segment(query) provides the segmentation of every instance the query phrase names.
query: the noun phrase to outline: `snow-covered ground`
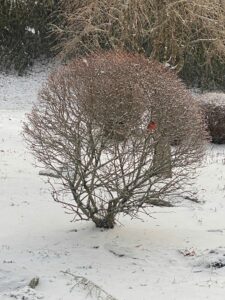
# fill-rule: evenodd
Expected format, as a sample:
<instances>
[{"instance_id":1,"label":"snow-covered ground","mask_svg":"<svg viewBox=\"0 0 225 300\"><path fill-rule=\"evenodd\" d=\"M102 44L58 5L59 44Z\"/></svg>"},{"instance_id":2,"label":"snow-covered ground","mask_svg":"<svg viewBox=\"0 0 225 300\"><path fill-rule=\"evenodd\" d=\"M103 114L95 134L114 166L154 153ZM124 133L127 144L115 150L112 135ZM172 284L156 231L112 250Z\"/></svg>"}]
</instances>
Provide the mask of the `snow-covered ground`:
<instances>
[{"instance_id":1,"label":"snow-covered ground","mask_svg":"<svg viewBox=\"0 0 225 300\"><path fill-rule=\"evenodd\" d=\"M17 77L12 75L0 74L0 300L14 299L33 300L41 299L52 300L114 299L119 300L178 300L225 299L225 237L225 146L209 146L204 161L204 167L199 170L199 176L193 188L198 189L198 199L203 203L199 204L189 202L181 207L171 208L152 208L152 218L146 217L142 220L121 219L121 224L112 230L101 231L88 222L70 223L71 216L64 214L63 209L51 199L49 188L38 174L38 170L33 167L33 160L26 148L21 135L22 122L25 117L25 113L30 111L32 103L36 100L38 90L46 78L51 66L38 65L33 72L24 77ZM29 281L37 276L40 282L34 290L28 287ZM80 281L72 275L83 276ZM94 286L98 285L105 293Z\"/></svg>"}]
</instances>

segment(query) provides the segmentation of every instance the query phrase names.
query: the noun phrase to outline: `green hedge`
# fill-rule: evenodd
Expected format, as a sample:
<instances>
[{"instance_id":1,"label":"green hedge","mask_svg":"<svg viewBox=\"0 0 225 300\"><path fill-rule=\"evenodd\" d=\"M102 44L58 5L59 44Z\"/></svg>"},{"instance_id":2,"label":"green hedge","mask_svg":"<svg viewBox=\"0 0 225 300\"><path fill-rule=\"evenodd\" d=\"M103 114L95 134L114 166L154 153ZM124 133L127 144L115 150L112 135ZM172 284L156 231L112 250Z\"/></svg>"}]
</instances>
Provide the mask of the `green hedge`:
<instances>
[{"instance_id":1,"label":"green hedge","mask_svg":"<svg viewBox=\"0 0 225 300\"><path fill-rule=\"evenodd\" d=\"M30 0L0 0L0 62L1 68L14 68L21 74L23 73L27 66L31 65L34 59L43 55L51 56L51 48L54 42L54 36L50 34L51 23L57 21L57 15L56 13L58 4L58 0L36 0L38 1Z\"/></svg>"}]
</instances>

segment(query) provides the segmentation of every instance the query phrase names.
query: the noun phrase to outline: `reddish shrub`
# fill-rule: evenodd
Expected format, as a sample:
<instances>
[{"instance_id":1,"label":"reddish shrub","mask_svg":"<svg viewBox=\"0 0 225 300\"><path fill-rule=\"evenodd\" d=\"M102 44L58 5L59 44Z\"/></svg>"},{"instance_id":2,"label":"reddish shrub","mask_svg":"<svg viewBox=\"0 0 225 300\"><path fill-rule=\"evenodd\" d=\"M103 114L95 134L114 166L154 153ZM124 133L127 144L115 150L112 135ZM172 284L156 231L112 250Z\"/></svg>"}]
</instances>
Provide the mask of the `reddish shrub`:
<instances>
[{"instance_id":1,"label":"reddish shrub","mask_svg":"<svg viewBox=\"0 0 225 300\"><path fill-rule=\"evenodd\" d=\"M219 144L224 144L225 142L225 94L221 93L205 93L199 97L199 99L205 113L207 126L208 126L208 130L211 136L211 139L212 143Z\"/></svg>"},{"instance_id":2,"label":"reddish shrub","mask_svg":"<svg viewBox=\"0 0 225 300\"><path fill-rule=\"evenodd\" d=\"M36 158L43 163L44 167L52 171L59 177L59 181L52 183L54 199L72 211L78 219L91 220L99 227L112 228L115 223L115 219L120 213L134 217L141 211L147 213L146 209L154 205L165 205L167 196L172 193L182 193L185 181L202 156L205 133L200 112L196 104L189 93L175 75L158 63L147 60L144 56L110 52L90 56L83 59L77 59L50 76L46 85L40 93L39 102L28 116L28 121L24 126L25 138ZM176 139L181 142L175 147L169 146ZM149 124L156 124L153 129L149 130Z\"/></svg>"}]
</instances>

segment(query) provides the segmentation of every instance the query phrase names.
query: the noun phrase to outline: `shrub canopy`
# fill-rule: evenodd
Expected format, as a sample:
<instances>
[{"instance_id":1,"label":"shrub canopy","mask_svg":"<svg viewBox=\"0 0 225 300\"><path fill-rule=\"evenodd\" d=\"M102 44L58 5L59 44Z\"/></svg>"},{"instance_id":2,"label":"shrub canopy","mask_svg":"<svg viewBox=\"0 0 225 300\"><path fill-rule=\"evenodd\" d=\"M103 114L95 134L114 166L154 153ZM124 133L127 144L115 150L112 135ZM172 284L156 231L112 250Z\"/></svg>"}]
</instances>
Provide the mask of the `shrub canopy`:
<instances>
[{"instance_id":1,"label":"shrub canopy","mask_svg":"<svg viewBox=\"0 0 225 300\"><path fill-rule=\"evenodd\" d=\"M206 136L199 109L189 93L175 75L156 62L150 61L140 55L109 52L89 56L83 59L76 59L50 76L46 85L40 92L39 102L28 117L28 121L24 126L25 138L36 158L43 164L44 168L50 170L59 181L52 182L54 200L62 204L75 214L75 218L93 221L99 227L110 228L114 226L116 216L120 213L134 217L141 211L147 213L146 209L154 205L165 205L168 195L182 193L184 189L184 184L194 167L199 162L203 152L203 141Z\"/></svg>"},{"instance_id":2,"label":"shrub canopy","mask_svg":"<svg viewBox=\"0 0 225 300\"><path fill-rule=\"evenodd\" d=\"M209 133L211 137L211 142L217 144L225 144L225 121L224 123L225 117L225 98L224 93L218 93L212 92L210 93L204 93L197 98L199 101L205 114L206 120L206 125L207 123Z\"/></svg>"}]
</instances>

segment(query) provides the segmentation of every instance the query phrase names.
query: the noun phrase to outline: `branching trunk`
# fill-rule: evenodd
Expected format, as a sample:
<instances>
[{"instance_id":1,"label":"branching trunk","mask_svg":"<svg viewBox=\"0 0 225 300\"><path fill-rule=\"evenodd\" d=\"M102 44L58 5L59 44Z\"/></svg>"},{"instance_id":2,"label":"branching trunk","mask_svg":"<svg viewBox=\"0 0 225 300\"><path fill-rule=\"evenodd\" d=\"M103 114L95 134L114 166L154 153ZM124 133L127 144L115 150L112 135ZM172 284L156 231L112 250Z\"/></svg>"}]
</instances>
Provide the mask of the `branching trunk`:
<instances>
[{"instance_id":1,"label":"branching trunk","mask_svg":"<svg viewBox=\"0 0 225 300\"><path fill-rule=\"evenodd\" d=\"M115 217L112 215L110 214L108 215L103 218L93 218L93 222L94 222L97 228L101 228L110 229L114 228L115 224Z\"/></svg>"},{"instance_id":2,"label":"branching trunk","mask_svg":"<svg viewBox=\"0 0 225 300\"><path fill-rule=\"evenodd\" d=\"M47 84L40 93L40 100L28 117L28 123L24 124L24 131L26 140L37 159L49 170L43 171L39 175L47 175L53 188L53 199L74 215L74 220L90 220L94 222L97 228L113 229L118 214L128 215L133 218L138 217L139 211L149 214L148 209L154 205L163 206L170 206L168 195L183 193L188 173L192 173L203 153L203 139L206 135L201 114L195 101L174 74L169 72L161 65L142 56L113 51L75 60L48 78ZM154 132L149 126L151 120L155 123ZM181 141L175 146L171 147L171 141ZM163 0L158 3L163 5Z\"/></svg>"}]
</instances>

